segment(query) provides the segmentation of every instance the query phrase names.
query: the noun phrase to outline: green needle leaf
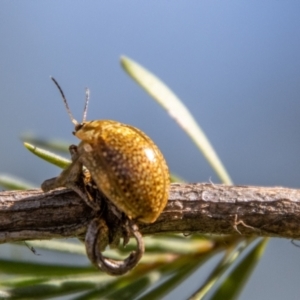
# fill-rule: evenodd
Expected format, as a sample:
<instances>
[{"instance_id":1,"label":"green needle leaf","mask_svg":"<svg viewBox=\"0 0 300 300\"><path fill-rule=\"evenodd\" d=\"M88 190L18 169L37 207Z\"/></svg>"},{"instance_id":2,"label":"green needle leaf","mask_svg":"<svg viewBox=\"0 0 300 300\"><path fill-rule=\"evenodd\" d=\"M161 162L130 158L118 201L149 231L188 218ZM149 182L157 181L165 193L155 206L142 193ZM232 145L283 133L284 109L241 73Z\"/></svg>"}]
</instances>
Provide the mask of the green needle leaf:
<instances>
[{"instance_id":1,"label":"green needle leaf","mask_svg":"<svg viewBox=\"0 0 300 300\"><path fill-rule=\"evenodd\" d=\"M216 252L208 252L200 256L191 256L193 255L182 257L170 264L162 267L161 273L165 275L166 280L160 282L157 286L137 299L139 300L162 299L164 295L165 295L173 290L183 281L195 271L200 266L209 260Z\"/></svg>"},{"instance_id":2,"label":"green needle leaf","mask_svg":"<svg viewBox=\"0 0 300 300\"><path fill-rule=\"evenodd\" d=\"M95 271L95 268L91 267L84 267L68 266L49 264L41 264L11 260L4 259L0 259L1 272L7 274L30 275L35 275L39 274L39 276L60 276L80 274L89 274Z\"/></svg>"},{"instance_id":3,"label":"green needle leaf","mask_svg":"<svg viewBox=\"0 0 300 300\"><path fill-rule=\"evenodd\" d=\"M228 300L233 299L237 299L238 296L244 285L247 281L257 263L260 259L264 251L267 244L268 239L263 239L253 247L242 260L238 262L230 272L224 279L222 283L211 298L211 300L226 299Z\"/></svg>"},{"instance_id":4,"label":"green needle leaf","mask_svg":"<svg viewBox=\"0 0 300 300\"><path fill-rule=\"evenodd\" d=\"M39 147L42 147L47 149L51 151L58 151L64 153L68 153L69 155L69 147L70 143L57 139L46 140L32 134L28 133L26 135L26 133L21 136L21 138L22 140L35 145Z\"/></svg>"},{"instance_id":5,"label":"green needle leaf","mask_svg":"<svg viewBox=\"0 0 300 300\"><path fill-rule=\"evenodd\" d=\"M69 280L63 279L61 280L52 280L33 285L32 286L18 287L5 290L3 293L6 293L6 298L1 298L1 295L0 296L1 299L49 299L49 298L67 295L72 295L73 293L85 291L95 287L97 280L86 280L88 281L80 280Z\"/></svg>"},{"instance_id":6,"label":"green needle leaf","mask_svg":"<svg viewBox=\"0 0 300 300\"><path fill-rule=\"evenodd\" d=\"M191 138L204 155L204 156L215 171L222 182L226 184L232 184L230 177L215 151L206 136L184 104L180 100L160 79L143 67L134 61L126 57L121 57L121 64L125 71L149 94L163 107L166 109L169 114L183 129Z\"/></svg>"},{"instance_id":7,"label":"green needle leaf","mask_svg":"<svg viewBox=\"0 0 300 300\"><path fill-rule=\"evenodd\" d=\"M69 166L71 162L71 161L62 157L52 153L48 151L37 147L33 145L26 142L24 142L24 146L31 152L37 156L54 165L59 167L63 169Z\"/></svg>"},{"instance_id":8,"label":"green needle leaf","mask_svg":"<svg viewBox=\"0 0 300 300\"><path fill-rule=\"evenodd\" d=\"M48 250L51 251L56 251L66 253L82 255L86 256L86 251L83 243L79 243L78 240L73 241L53 240L34 240L32 241L26 241L26 243L22 242L14 243L13 244L20 246L26 247L30 247Z\"/></svg>"},{"instance_id":9,"label":"green needle leaf","mask_svg":"<svg viewBox=\"0 0 300 300\"><path fill-rule=\"evenodd\" d=\"M8 190L21 190L32 189L36 187L32 184L22 179L17 178L10 175L2 174L0 174L0 186L1 186Z\"/></svg>"}]
</instances>

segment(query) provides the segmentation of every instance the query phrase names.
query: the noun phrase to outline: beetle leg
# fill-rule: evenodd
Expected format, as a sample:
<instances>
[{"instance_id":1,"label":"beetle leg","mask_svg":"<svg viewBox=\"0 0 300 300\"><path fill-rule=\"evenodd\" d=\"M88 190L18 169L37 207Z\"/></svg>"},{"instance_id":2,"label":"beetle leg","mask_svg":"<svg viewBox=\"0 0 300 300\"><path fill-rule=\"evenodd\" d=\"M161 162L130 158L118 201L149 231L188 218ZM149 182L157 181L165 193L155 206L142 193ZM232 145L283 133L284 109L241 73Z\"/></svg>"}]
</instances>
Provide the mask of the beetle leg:
<instances>
[{"instance_id":1,"label":"beetle leg","mask_svg":"<svg viewBox=\"0 0 300 300\"><path fill-rule=\"evenodd\" d=\"M106 247L109 243L109 231L108 227L106 223L103 219L93 219L89 225L88 228L85 238L85 242L87 255L91 262L96 265L97 264L97 260L96 249L99 251L104 251Z\"/></svg>"},{"instance_id":2,"label":"beetle leg","mask_svg":"<svg viewBox=\"0 0 300 300\"><path fill-rule=\"evenodd\" d=\"M66 187L67 184L71 182L76 182L80 181L81 176L82 172L82 164L79 159L79 157L77 153L77 147L73 145L72 144L69 148L72 160L72 163L65 169L64 169L58 177L52 178L44 181L41 186L42 190L46 192L59 187Z\"/></svg>"},{"instance_id":3,"label":"beetle leg","mask_svg":"<svg viewBox=\"0 0 300 300\"><path fill-rule=\"evenodd\" d=\"M93 219L89 225L86 236L85 242L87 254L91 261L100 269L108 274L113 275L122 275L133 269L137 264L142 257L144 250L144 244L142 236L138 229L137 225L129 221L129 224L128 224L130 231L135 238L137 242L137 250L130 253L130 254L126 259L122 260L114 260L103 256L101 252L103 252L109 241L108 236L109 231L107 225L103 219Z\"/></svg>"},{"instance_id":4,"label":"beetle leg","mask_svg":"<svg viewBox=\"0 0 300 300\"><path fill-rule=\"evenodd\" d=\"M69 147L69 151L71 155L71 158L72 162L76 161L79 157L78 151L77 150L77 146L75 145L70 145Z\"/></svg>"},{"instance_id":5,"label":"beetle leg","mask_svg":"<svg viewBox=\"0 0 300 300\"><path fill-rule=\"evenodd\" d=\"M84 183L83 176L83 166L77 151L77 146L71 145L69 148L72 160L72 162L67 168L63 170L61 174L57 177L46 180L42 183L41 187L44 192L47 192L56 188L63 187L69 188L78 194L92 209L96 210L100 210L100 205L94 201L94 200L88 192Z\"/></svg>"}]
</instances>

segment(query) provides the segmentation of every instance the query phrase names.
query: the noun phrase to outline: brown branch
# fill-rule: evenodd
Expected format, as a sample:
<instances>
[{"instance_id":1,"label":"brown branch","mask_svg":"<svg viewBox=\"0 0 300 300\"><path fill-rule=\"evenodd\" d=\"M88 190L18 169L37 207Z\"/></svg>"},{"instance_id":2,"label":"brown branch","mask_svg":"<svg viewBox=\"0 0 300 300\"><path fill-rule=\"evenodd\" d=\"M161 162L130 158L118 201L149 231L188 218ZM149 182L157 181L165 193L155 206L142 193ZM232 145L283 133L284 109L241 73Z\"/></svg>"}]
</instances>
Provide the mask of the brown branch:
<instances>
[{"instance_id":1,"label":"brown branch","mask_svg":"<svg viewBox=\"0 0 300 300\"><path fill-rule=\"evenodd\" d=\"M232 186L209 184L171 184L170 195L168 205L154 224L139 224L140 229L143 234L154 234L170 232L192 233L197 232L205 234L237 234L257 236L273 236L294 239L300 239L300 190L276 187ZM0 192L0 243L36 239L44 239L74 237L81 237L85 234L87 225L95 216L95 212L90 209L75 193L65 189L58 189L44 194L41 190L13 191Z\"/></svg>"}]
</instances>

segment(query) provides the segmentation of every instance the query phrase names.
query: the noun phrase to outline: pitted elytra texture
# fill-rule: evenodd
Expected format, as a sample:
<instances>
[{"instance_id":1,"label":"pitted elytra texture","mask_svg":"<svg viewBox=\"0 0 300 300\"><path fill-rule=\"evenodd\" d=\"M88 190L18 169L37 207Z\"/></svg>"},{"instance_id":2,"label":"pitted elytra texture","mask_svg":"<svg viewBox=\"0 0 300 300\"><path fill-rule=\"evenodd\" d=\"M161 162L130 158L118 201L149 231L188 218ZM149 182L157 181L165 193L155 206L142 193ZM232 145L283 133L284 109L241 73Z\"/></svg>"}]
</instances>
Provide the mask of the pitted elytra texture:
<instances>
[{"instance_id":1,"label":"pitted elytra texture","mask_svg":"<svg viewBox=\"0 0 300 300\"><path fill-rule=\"evenodd\" d=\"M100 120L83 123L85 124L74 134L83 141L78 146L78 153L84 166L90 171L93 179L101 191L121 210L130 218L139 220L146 223L150 223L155 221L167 203L169 186L169 174L166 162L158 148L143 132L134 127L117 122L108 120ZM92 151L86 151L87 145L91 145Z\"/></svg>"}]
</instances>

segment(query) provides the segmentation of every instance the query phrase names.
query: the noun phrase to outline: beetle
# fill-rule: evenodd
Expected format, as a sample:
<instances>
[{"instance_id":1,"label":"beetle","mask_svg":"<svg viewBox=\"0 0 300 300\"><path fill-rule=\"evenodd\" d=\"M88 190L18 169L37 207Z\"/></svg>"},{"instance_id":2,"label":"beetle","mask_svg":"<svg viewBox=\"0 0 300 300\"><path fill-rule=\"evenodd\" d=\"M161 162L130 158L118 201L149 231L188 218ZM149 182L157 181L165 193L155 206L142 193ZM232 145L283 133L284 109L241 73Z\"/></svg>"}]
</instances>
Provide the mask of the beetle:
<instances>
[{"instance_id":1,"label":"beetle","mask_svg":"<svg viewBox=\"0 0 300 300\"><path fill-rule=\"evenodd\" d=\"M85 169L100 192L104 194L109 201L128 218L124 226L125 235L123 241L127 241L130 234L134 236L137 242L137 251L132 252L128 258L123 261L117 261L106 258L101 253L109 243L109 229L103 217L96 218L89 224L85 240L86 249L89 259L104 271L112 275L122 275L131 269L138 263L144 252L144 245L142 237L135 222L150 223L155 222L167 204L170 184L168 167L163 155L153 141L143 132L135 127L110 120L102 120L86 121L87 110L89 99L89 89L86 90L86 97L82 123L76 121L70 110L65 96L60 86L55 79L51 77L61 94L67 111L75 128L73 134L81 140L78 146L70 145L70 150L72 162L58 177L46 180L42 184L42 190L47 192L59 187L67 187L74 191L95 211L101 211L101 205L87 190L83 178Z\"/></svg>"},{"instance_id":2,"label":"beetle","mask_svg":"<svg viewBox=\"0 0 300 300\"><path fill-rule=\"evenodd\" d=\"M68 113L75 126L75 131L72 133L81 140L78 146L73 148L71 165L61 173L61 175L54 180L47 180L42 185L43 191L48 191L57 187L65 186L74 189L85 201L90 206L94 209L97 209L97 203L85 195L79 188L74 186L82 171L83 166L89 171L93 180L97 186L113 204L130 218L145 223L151 223L156 220L166 205L168 200L169 187L170 183L169 178L169 173L166 161L159 149L151 139L143 132L135 127L110 120L102 120L86 121L86 116L89 98L89 92L87 91L83 120L81 123L77 122L71 113L67 102L63 92L56 80L52 79L59 89L63 98Z\"/></svg>"}]
</instances>

